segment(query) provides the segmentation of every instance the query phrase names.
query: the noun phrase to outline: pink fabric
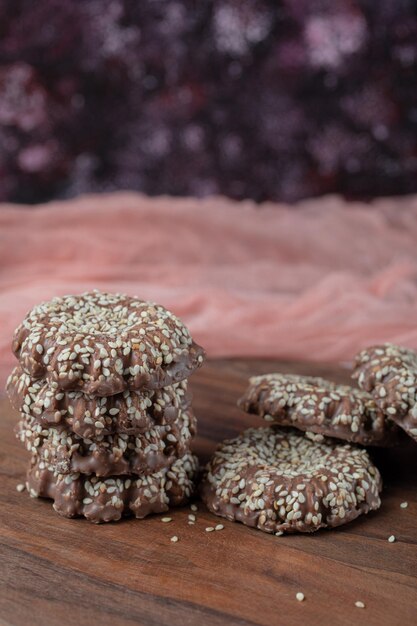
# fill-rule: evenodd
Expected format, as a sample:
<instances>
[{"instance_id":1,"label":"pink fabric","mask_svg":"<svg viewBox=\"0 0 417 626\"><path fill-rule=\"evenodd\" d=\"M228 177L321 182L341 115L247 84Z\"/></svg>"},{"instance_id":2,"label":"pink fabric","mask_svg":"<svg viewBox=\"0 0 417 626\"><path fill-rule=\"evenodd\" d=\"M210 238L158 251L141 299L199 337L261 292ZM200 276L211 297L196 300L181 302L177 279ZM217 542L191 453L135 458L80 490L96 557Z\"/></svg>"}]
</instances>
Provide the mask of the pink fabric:
<instances>
[{"instance_id":1,"label":"pink fabric","mask_svg":"<svg viewBox=\"0 0 417 626\"><path fill-rule=\"evenodd\" d=\"M12 331L32 305L56 295L79 292L94 288L122 291L160 302L184 319L198 342L205 346L210 356L230 356L243 355L326 361L348 360L361 347L376 342L391 341L417 348L417 197L376 201L372 205L349 204L335 197L306 201L295 207L266 204L259 207L249 202L237 203L218 198L204 200L159 198L151 199L132 193L117 193L112 195L84 197L71 202L55 202L34 208L2 205L0 209L0 385L15 362L9 348Z\"/></svg>"}]
</instances>

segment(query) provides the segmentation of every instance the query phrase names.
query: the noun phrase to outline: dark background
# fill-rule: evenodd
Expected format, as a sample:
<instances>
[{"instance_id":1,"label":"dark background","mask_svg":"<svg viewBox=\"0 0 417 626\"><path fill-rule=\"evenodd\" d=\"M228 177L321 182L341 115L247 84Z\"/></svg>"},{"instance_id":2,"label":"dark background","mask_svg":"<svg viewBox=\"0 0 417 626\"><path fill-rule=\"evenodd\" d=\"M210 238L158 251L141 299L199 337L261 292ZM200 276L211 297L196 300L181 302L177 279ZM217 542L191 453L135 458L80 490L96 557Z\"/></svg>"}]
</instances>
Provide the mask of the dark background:
<instances>
[{"instance_id":1,"label":"dark background","mask_svg":"<svg viewBox=\"0 0 417 626\"><path fill-rule=\"evenodd\" d=\"M132 189L151 194L197 195L222 194L235 198L294 201L305 197L337 192L353 199L417 192L417 3L412 0L278 0L153 1L149 0L0 0L0 199L31 203L93 191Z\"/></svg>"}]
</instances>

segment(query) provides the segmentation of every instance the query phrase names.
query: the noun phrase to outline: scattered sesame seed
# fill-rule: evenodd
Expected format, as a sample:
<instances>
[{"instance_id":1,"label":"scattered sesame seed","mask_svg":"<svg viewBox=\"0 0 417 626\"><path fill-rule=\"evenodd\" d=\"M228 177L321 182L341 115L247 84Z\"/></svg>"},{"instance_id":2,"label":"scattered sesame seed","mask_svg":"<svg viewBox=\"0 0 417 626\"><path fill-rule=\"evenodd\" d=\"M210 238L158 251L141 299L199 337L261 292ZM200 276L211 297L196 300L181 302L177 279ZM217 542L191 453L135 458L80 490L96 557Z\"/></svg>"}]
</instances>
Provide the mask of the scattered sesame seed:
<instances>
[{"instance_id":1,"label":"scattered sesame seed","mask_svg":"<svg viewBox=\"0 0 417 626\"><path fill-rule=\"evenodd\" d=\"M173 521L171 517L163 517L162 519L161 517L161 522L166 523Z\"/></svg>"},{"instance_id":2,"label":"scattered sesame seed","mask_svg":"<svg viewBox=\"0 0 417 626\"><path fill-rule=\"evenodd\" d=\"M408 507L408 503L409 502L405 501L400 504L400 508L405 509Z\"/></svg>"},{"instance_id":3,"label":"scattered sesame seed","mask_svg":"<svg viewBox=\"0 0 417 626\"><path fill-rule=\"evenodd\" d=\"M175 536L175 535L171 537L170 540L171 542L175 543L179 541L179 540L178 536Z\"/></svg>"},{"instance_id":4,"label":"scattered sesame seed","mask_svg":"<svg viewBox=\"0 0 417 626\"><path fill-rule=\"evenodd\" d=\"M21 483L16 486L16 490L19 492L23 492L25 489L25 485Z\"/></svg>"},{"instance_id":5,"label":"scattered sesame seed","mask_svg":"<svg viewBox=\"0 0 417 626\"><path fill-rule=\"evenodd\" d=\"M296 596L297 601L301 602L304 601L305 597L305 596L302 592L298 592L297 591Z\"/></svg>"},{"instance_id":6,"label":"scattered sesame seed","mask_svg":"<svg viewBox=\"0 0 417 626\"><path fill-rule=\"evenodd\" d=\"M190 507L191 511L196 512L198 511L198 509L197 505L193 504L192 503Z\"/></svg>"},{"instance_id":7,"label":"scattered sesame seed","mask_svg":"<svg viewBox=\"0 0 417 626\"><path fill-rule=\"evenodd\" d=\"M396 541L396 537L393 535L392 535L388 538L388 542L392 543Z\"/></svg>"},{"instance_id":8,"label":"scattered sesame seed","mask_svg":"<svg viewBox=\"0 0 417 626\"><path fill-rule=\"evenodd\" d=\"M219 531L224 529L224 526L221 524L219 524L215 526L215 531Z\"/></svg>"},{"instance_id":9,"label":"scattered sesame seed","mask_svg":"<svg viewBox=\"0 0 417 626\"><path fill-rule=\"evenodd\" d=\"M356 601L355 604L356 607L359 608L363 609L365 608L365 604L361 601Z\"/></svg>"},{"instance_id":10,"label":"scattered sesame seed","mask_svg":"<svg viewBox=\"0 0 417 626\"><path fill-rule=\"evenodd\" d=\"M193 514L189 514L188 517L189 520L193 522L195 522L196 518L197 517Z\"/></svg>"},{"instance_id":11,"label":"scattered sesame seed","mask_svg":"<svg viewBox=\"0 0 417 626\"><path fill-rule=\"evenodd\" d=\"M213 527L206 527L205 530L207 532L212 532L216 529Z\"/></svg>"}]
</instances>

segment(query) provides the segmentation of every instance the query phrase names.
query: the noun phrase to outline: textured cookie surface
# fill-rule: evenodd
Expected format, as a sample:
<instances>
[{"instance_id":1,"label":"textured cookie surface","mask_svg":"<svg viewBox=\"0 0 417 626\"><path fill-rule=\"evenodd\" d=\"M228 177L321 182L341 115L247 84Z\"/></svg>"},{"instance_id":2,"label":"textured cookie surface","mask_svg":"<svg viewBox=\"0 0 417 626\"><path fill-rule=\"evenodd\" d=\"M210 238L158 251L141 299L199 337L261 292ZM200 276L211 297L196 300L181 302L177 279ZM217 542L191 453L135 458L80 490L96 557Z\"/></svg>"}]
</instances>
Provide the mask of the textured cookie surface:
<instances>
[{"instance_id":1,"label":"textured cookie surface","mask_svg":"<svg viewBox=\"0 0 417 626\"><path fill-rule=\"evenodd\" d=\"M365 445L391 445L397 441L397 427L380 409L371 395L365 391L345 385L340 385L321 378L295 375L288 375L275 373L251 378L246 392L239 401L239 405L244 411L258 415L268 421L283 426L291 426L318 436L312 437L317 441L322 435Z\"/></svg>"},{"instance_id":2,"label":"textured cookie surface","mask_svg":"<svg viewBox=\"0 0 417 626\"><path fill-rule=\"evenodd\" d=\"M269 533L294 532L312 532L324 527L331 528L350 522L361 514L377 509L380 505L381 477L365 450L330 440L319 443L312 442L297 431L280 429L274 426L247 430L238 437L222 443L208 464L201 488L201 496L210 511L232 521L238 521Z\"/></svg>"},{"instance_id":3,"label":"textured cookie surface","mask_svg":"<svg viewBox=\"0 0 417 626\"><path fill-rule=\"evenodd\" d=\"M49 498L54 501L53 506L57 513L65 517L85 517L93 523L116 521L125 516L134 516L141 519L152 513L161 513L167 511L170 506L179 506L186 503L194 491L198 464L197 458L190 453L173 463L170 467L148 476L112 477L101 479L95 476L86 476L76 473L64 475L52 472L41 459L35 459L27 474L27 488L31 496Z\"/></svg>"},{"instance_id":4,"label":"textured cookie surface","mask_svg":"<svg viewBox=\"0 0 417 626\"><path fill-rule=\"evenodd\" d=\"M390 344L369 347L358 354L355 360L353 376L357 380L360 387L372 394L378 406L410 436L417 441L417 352L407 348Z\"/></svg>"},{"instance_id":5,"label":"textured cookie surface","mask_svg":"<svg viewBox=\"0 0 417 626\"><path fill-rule=\"evenodd\" d=\"M112 294L93 291L81 295L58 297L34 307L15 331L12 347L24 370L34 378L45 377L62 389L81 389L87 393L104 396L122 392L126 389L161 388L186 378L203 362L204 352L192 339L188 330L180 320L162 306L120 294Z\"/></svg>"},{"instance_id":6,"label":"textured cookie surface","mask_svg":"<svg viewBox=\"0 0 417 626\"><path fill-rule=\"evenodd\" d=\"M190 409L180 412L175 422L167 425L155 425L151 430L135 435L120 434L98 436L91 440L80 437L62 426L44 428L26 414L17 426L17 436L31 454L42 459L49 470L64 474L76 472L101 476L139 474L148 475L172 464L174 460L188 453L191 441L196 431L196 418Z\"/></svg>"},{"instance_id":7,"label":"textured cookie surface","mask_svg":"<svg viewBox=\"0 0 417 626\"><path fill-rule=\"evenodd\" d=\"M161 389L151 390L126 390L122 393L110 396L98 397L76 390L62 391L58 386L43 379L33 379L18 366L14 369L7 382L7 392L13 407L31 418L32 422L38 424L44 428L62 426L84 438L92 438L115 433L136 434L150 430L156 425L165 425L175 422L180 411L188 408L190 404L190 397L187 393L187 380Z\"/></svg>"}]
</instances>

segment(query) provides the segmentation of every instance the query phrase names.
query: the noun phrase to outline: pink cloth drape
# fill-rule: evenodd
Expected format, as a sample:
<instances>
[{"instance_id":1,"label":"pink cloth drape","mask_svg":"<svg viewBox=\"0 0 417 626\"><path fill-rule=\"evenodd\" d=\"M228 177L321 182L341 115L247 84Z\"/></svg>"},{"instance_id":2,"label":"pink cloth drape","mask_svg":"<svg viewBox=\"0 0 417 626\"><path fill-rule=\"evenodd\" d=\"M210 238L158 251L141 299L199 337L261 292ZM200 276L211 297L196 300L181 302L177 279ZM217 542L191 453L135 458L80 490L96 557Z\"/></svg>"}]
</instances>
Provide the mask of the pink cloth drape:
<instances>
[{"instance_id":1,"label":"pink cloth drape","mask_svg":"<svg viewBox=\"0 0 417 626\"><path fill-rule=\"evenodd\" d=\"M376 342L391 341L417 348L417 197L378 200L371 204L349 203L333 196L304 202L294 207L269 204L236 203L220 198L196 199L148 198L128 192L86 197L66 202L55 202L35 207L4 205L0 207L0 385L15 362L9 348L12 331L33 304L56 295L79 292L94 288L125 292L160 302L185 320L198 342L205 346L210 356L258 356L327 361L347 361L361 347Z\"/></svg>"}]
</instances>

